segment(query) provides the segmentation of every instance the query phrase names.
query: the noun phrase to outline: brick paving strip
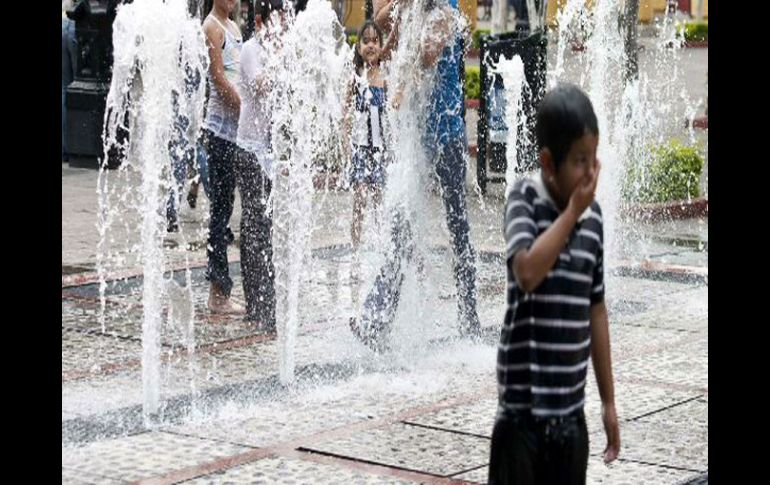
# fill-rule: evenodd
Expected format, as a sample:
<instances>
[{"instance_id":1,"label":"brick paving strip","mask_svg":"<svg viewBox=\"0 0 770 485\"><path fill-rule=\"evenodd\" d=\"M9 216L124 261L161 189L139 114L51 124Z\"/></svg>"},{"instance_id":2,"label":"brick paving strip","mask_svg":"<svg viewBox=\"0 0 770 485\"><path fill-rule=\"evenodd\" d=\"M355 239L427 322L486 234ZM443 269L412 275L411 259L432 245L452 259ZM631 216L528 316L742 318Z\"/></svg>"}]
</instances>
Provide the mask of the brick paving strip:
<instances>
[{"instance_id":1,"label":"brick paving strip","mask_svg":"<svg viewBox=\"0 0 770 485\"><path fill-rule=\"evenodd\" d=\"M458 485L475 483L428 473L331 455L305 450L308 446L331 439L345 437L355 433L406 421L417 416L457 406L476 402L479 396L476 392L457 397L445 399L438 402L409 409L384 418L351 424L320 432L274 445L219 459L174 471L160 476L131 482L136 485L168 485L232 468L269 457L282 457L341 466L355 470L395 477L406 480L413 480L421 483L441 485ZM199 438L201 436L173 433Z\"/></svg>"}]
</instances>

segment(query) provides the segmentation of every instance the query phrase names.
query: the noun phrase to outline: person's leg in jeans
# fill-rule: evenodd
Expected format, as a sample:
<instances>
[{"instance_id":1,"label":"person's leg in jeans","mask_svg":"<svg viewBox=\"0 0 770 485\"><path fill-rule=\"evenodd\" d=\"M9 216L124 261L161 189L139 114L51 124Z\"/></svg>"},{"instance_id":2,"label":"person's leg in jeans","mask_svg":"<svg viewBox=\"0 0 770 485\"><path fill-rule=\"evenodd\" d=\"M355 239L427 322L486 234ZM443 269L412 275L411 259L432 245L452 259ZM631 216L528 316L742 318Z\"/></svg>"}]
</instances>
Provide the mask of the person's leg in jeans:
<instances>
[{"instance_id":1,"label":"person's leg in jeans","mask_svg":"<svg viewBox=\"0 0 770 485\"><path fill-rule=\"evenodd\" d=\"M209 179L208 172L208 155L206 149L205 137L203 134L196 143L196 150L194 163L195 165L195 172L197 172L197 178L192 183L187 198L188 203L191 208L196 208L199 186L203 185L204 192L208 198L209 196L209 187L208 183Z\"/></svg>"},{"instance_id":2,"label":"person's leg in jeans","mask_svg":"<svg viewBox=\"0 0 770 485\"><path fill-rule=\"evenodd\" d=\"M169 148L173 181L170 189L166 207L167 229L168 232L176 232L178 229L178 213L180 206L181 195L183 191L187 176L187 171L188 159L190 155L189 151L185 146L184 137L169 143Z\"/></svg>"},{"instance_id":3,"label":"person's leg in jeans","mask_svg":"<svg viewBox=\"0 0 770 485\"><path fill-rule=\"evenodd\" d=\"M238 185L241 192L242 211L241 222L241 242L240 249L243 286L246 303L246 321L257 322L268 328L274 327L275 317L275 294L273 285L274 271L272 260L271 227L272 223L270 214L267 214L267 200L270 190L270 181L264 176L255 154L239 149L238 162Z\"/></svg>"},{"instance_id":4,"label":"person's leg in jeans","mask_svg":"<svg viewBox=\"0 0 770 485\"><path fill-rule=\"evenodd\" d=\"M210 132L206 132L209 173L209 185L210 211L209 232L207 252L208 259L207 278L211 283L212 292L209 301L209 306L212 310L222 307L228 303L233 283L230 277L227 259L227 247L226 232L233 209L235 185L236 186L234 161L235 155L235 145L228 141L212 135Z\"/></svg>"},{"instance_id":5,"label":"person's leg in jeans","mask_svg":"<svg viewBox=\"0 0 770 485\"><path fill-rule=\"evenodd\" d=\"M378 275L364 302L359 324L353 318L350 326L359 339L369 346L376 350L384 350L387 336L394 320L404 278L403 265L411 259L414 249L414 241L410 226L404 208L398 208L392 212L392 246Z\"/></svg>"},{"instance_id":6,"label":"person's leg in jeans","mask_svg":"<svg viewBox=\"0 0 770 485\"><path fill-rule=\"evenodd\" d=\"M439 148L438 160L436 164L436 170L440 183L447 219L448 228L451 234L455 259L454 276L458 294L458 308L462 333L477 333L480 328L476 307L476 295L475 282L476 276L475 253L470 240L465 182L466 174L466 167L464 157L465 145L465 139L450 140Z\"/></svg>"},{"instance_id":7,"label":"person's leg in jeans","mask_svg":"<svg viewBox=\"0 0 770 485\"><path fill-rule=\"evenodd\" d=\"M256 202L259 197L257 183L257 165L256 156L251 152L238 148L238 153L236 157L236 167L237 183L241 196L241 205L242 209L240 226L241 232L240 257L241 273L246 309L245 321L256 322L257 304L258 276L256 268L256 257L255 244L257 224L256 215Z\"/></svg>"},{"instance_id":8,"label":"person's leg in jeans","mask_svg":"<svg viewBox=\"0 0 770 485\"><path fill-rule=\"evenodd\" d=\"M255 223L256 227L255 242L255 253L256 259L255 269L257 276L257 317L265 329L275 329L275 306L276 302L275 287L275 270L273 262L272 233L272 214L267 203L272 190L272 183L266 174L258 164L257 169L257 187L259 187L255 205Z\"/></svg>"},{"instance_id":9,"label":"person's leg in jeans","mask_svg":"<svg viewBox=\"0 0 770 485\"><path fill-rule=\"evenodd\" d=\"M197 147L196 160L199 178L192 183L187 198L188 203L192 209L196 207L199 188L199 185L203 185L204 192L209 199L211 198L209 190L209 179L208 154L205 142L199 142ZM226 240L229 245L234 242L234 235L229 226L226 229Z\"/></svg>"}]
</instances>

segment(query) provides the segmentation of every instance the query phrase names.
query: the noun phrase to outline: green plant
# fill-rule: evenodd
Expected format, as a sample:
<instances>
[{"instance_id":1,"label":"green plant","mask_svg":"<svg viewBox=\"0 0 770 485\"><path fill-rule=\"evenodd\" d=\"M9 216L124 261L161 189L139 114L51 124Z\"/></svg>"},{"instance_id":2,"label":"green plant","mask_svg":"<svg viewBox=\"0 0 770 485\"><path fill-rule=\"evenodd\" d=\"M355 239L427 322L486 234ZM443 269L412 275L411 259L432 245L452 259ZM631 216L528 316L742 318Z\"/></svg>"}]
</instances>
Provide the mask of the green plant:
<instances>
[{"instance_id":1,"label":"green plant","mask_svg":"<svg viewBox=\"0 0 770 485\"><path fill-rule=\"evenodd\" d=\"M470 66L466 67L464 89L465 98L470 99L479 99L481 88L480 71L479 67Z\"/></svg>"},{"instance_id":2,"label":"green plant","mask_svg":"<svg viewBox=\"0 0 770 485\"><path fill-rule=\"evenodd\" d=\"M687 22L677 26L677 32L680 36L684 35L684 41L696 41L701 42L708 41L708 22Z\"/></svg>"},{"instance_id":3,"label":"green plant","mask_svg":"<svg viewBox=\"0 0 770 485\"><path fill-rule=\"evenodd\" d=\"M476 29L472 34L472 47L475 49L480 49L480 39L481 35L486 36L490 35L491 31L490 29Z\"/></svg>"},{"instance_id":4,"label":"green plant","mask_svg":"<svg viewBox=\"0 0 770 485\"><path fill-rule=\"evenodd\" d=\"M357 42L357 34L349 34L347 37L347 41L350 46L353 47L354 47Z\"/></svg>"},{"instance_id":5,"label":"green plant","mask_svg":"<svg viewBox=\"0 0 770 485\"><path fill-rule=\"evenodd\" d=\"M647 163L640 161L629 164L622 188L623 197L628 201L647 203L665 202L695 198L699 196L699 180L705 162L696 147L685 146L675 140L667 144L651 147L647 154Z\"/></svg>"}]
</instances>

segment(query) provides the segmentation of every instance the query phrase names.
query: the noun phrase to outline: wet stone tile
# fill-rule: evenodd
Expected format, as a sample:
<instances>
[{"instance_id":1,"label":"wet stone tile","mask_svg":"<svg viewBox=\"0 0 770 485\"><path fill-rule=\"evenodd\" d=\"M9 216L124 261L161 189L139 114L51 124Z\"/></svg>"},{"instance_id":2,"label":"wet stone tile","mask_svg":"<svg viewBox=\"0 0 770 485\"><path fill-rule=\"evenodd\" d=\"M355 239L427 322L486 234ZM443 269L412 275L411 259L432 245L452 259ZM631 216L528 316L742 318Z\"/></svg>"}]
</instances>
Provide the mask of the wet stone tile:
<instances>
[{"instance_id":1,"label":"wet stone tile","mask_svg":"<svg viewBox=\"0 0 770 485\"><path fill-rule=\"evenodd\" d=\"M667 485L678 484L693 473L691 472L645 464L617 460L609 465L604 464L603 459L597 456L589 457L586 484L627 485L636 485L644 483Z\"/></svg>"},{"instance_id":2,"label":"wet stone tile","mask_svg":"<svg viewBox=\"0 0 770 485\"><path fill-rule=\"evenodd\" d=\"M63 411L81 416L90 416L129 407L141 405L143 401L141 369L137 368L95 378L83 379L63 383L61 403ZM171 376L161 371L161 400L167 399L191 392L192 386L189 380L176 375Z\"/></svg>"},{"instance_id":3,"label":"wet stone tile","mask_svg":"<svg viewBox=\"0 0 770 485\"><path fill-rule=\"evenodd\" d=\"M658 352L642 355L635 357L630 356L614 363L614 372L617 377L626 380L640 379L649 382L655 382L690 387L694 389L708 389L708 338L706 334L699 337L701 343L688 343Z\"/></svg>"},{"instance_id":4,"label":"wet stone tile","mask_svg":"<svg viewBox=\"0 0 770 485\"><path fill-rule=\"evenodd\" d=\"M488 398L475 403L467 405L456 406L425 414L410 419L406 422L439 428L444 430L474 434L491 438L498 402L498 398Z\"/></svg>"},{"instance_id":5,"label":"wet stone tile","mask_svg":"<svg viewBox=\"0 0 770 485\"><path fill-rule=\"evenodd\" d=\"M108 335L95 335L62 329L62 373L81 371L95 371L101 366L109 364L118 364L141 358L141 343L118 338Z\"/></svg>"},{"instance_id":6,"label":"wet stone tile","mask_svg":"<svg viewBox=\"0 0 770 485\"><path fill-rule=\"evenodd\" d=\"M670 347L691 337L689 333L671 329L651 328L642 326L628 325L614 325L611 321L610 326L610 342L613 358L618 361L623 360L631 356L636 356L660 350L666 347Z\"/></svg>"},{"instance_id":7,"label":"wet stone tile","mask_svg":"<svg viewBox=\"0 0 770 485\"><path fill-rule=\"evenodd\" d=\"M472 436L462 435L397 423L386 427L364 431L345 438L334 439L312 445L309 449L373 462L446 476L487 462L489 452L489 440Z\"/></svg>"},{"instance_id":8,"label":"wet stone tile","mask_svg":"<svg viewBox=\"0 0 770 485\"><path fill-rule=\"evenodd\" d=\"M392 477L383 476L327 464L311 462L303 460L280 457L276 458L268 458L213 474L182 482L186 485L255 484L301 484L310 483L322 485L334 485L342 483L352 483L366 485L384 484L404 485L418 482L402 480Z\"/></svg>"},{"instance_id":9,"label":"wet stone tile","mask_svg":"<svg viewBox=\"0 0 770 485\"><path fill-rule=\"evenodd\" d=\"M167 428L176 432L214 439L220 439L239 444L262 447L296 441L300 443L318 433L339 429L345 426L380 419L389 419L401 412L432 404L452 393L448 390L444 393L424 389L420 392L420 383L409 384L406 380L395 388L388 388L387 382L393 380L388 375L374 375L361 376L329 385L323 385L287 395L279 395L273 400L228 406L216 416L189 420L184 424ZM466 387L472 392L472 386Z\"/></svg>"},{"instance_id":10,"label":"wet stone tile","mask_svg":"<svg viewBox=\"0 0 770 485\"><path fill-rule=\"evenodd\" d=\"M635 485L643 483L666 484L678 484L693 474L693 472L631 462L626 462L619 460L609 465L605 465L602 459L597 456L589 457L586 479L586 484L627 485ZM451 476L455 478L481 484L486 484L488 479L488 465L468 472Z\"/></svg>"},{"instance_id":11,"label":"wet stone tile","mask_svg":"<svg viewBox=\"0 0 770 485\"><path fill-rule=\"evenodd\" d=\"M479 484L486 484L488 480L489 470L488 464L474 469L473 470L451 476L453 477L451 478L463 480Z\"/></svg>"},{"instance_id":12,"label":"wet stone tile","mask_svg":"<svg viewBox=\"0 0 770 485\"><path fill-rule=\"evenodd\" d=\"M101 314L98 301L74 301L62 299L62 329L75 330L96 335L107 335L127 339L141 340L141 325L143 317L140 309L130 309L120 305L107 305L104 314L104 326L102 326Z\"/></svg>"},{"instance_id":13,"label":"wet stone tile","mask_svg":"<svg viewBox=\"0 0 770 485\"><path fill-rule=\"evenodd\" d=\"M87 473L66 467L62 467L62 485L116 485L126 483L128 483L121 480L112 479L112 478Z\"/></svg>"},{"instance_id":14,"label":"wet stone tile","mask_svg":"<svg viewBox=\"0 0 770 485\"><path fill-rule=\"evenodd\" d=\"M693 392L673 390L663 387L656 387L652 385L642 385L615 381L615 395L616 409L620 422L629 421L649 413L657 411L689 399L698 395ZM586 417L589 433L603 433L603 425L601 417L601 401L595 379L590 379L586 387L586 402L584 410Z\"/></svg>"},{"instance_id":15,"label":"wet stone tile","mask_svg":"<svg viewBox=\"0 0 770 485\"><path fill-rule=\"evenodd\" d=\"M691 471L706 471L708 467L708 428L694 427L636 421L621 423L620 429L622 446L621 451L621 457L626 460L683 469ZM590 435L590 454L599 457L607 443L602 431Z\"/></svg>"},{"instance_id":16,"label":"wet stone tile","mask_svg":"<svg viewBox=\"0 0 770 485\"><path fill-rule=\"evenodd\" d=\"M690 427L708 430L708 402L699 398L664 409L659 412L642 417L636 421L640 423L654 423L662 425L671 425L679 427Z\"/></svg>"},{"instance_id":17,"label":"wet stone tile","mask_svg":"<svg viewBox=\"0 0 770 485\"><path fill-rule=\"evenodd\" d=\"M67 448L62 450L62 466L79 473L102 476L122 480L130 481L148 478L245 452L250 449L229 444L159 432L149 432L138 435L96 442L81 448Z\"/></svg>"},{"instance_id":18,"label":"wet stone tile","mask_svg":"<svg viewBox=\"0 0 770 485\"><path fill-rule=\"evenodd\" d=\"M641 302L649 301L657 297L665 295L674 294L687 290L693 286L691 284L683 283L626 276L610 275L607 282L607 296L623 300L631 300Z\"/></svg>"}]
</instances>

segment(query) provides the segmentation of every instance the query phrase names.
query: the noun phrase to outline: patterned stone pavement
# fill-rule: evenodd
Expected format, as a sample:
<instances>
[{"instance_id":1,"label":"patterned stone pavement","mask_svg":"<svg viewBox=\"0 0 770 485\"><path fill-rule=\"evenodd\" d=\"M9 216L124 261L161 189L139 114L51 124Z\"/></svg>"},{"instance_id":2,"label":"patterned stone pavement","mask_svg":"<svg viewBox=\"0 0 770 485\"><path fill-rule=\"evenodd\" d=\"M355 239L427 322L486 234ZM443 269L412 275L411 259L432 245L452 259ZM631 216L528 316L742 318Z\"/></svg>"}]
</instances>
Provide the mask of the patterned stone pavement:
<instances>
[{"instance_id":1,"label":"patterned stone pavement","mask_svg":"<svg viewBox=\"0 0 770 485\"><path fill-rule=\"evenodd\" d=\"M500 260L492 253L479 257L480 314L487 336L475 343L455 338L453 285L450 278L430 290L440 296L428 322L393 334L405 339L393 354L375 355L356 342L345 325L350 306L339 303L351 297L330 279L346 274L346 249L316 253L313 266L319 269L307 291L314 294L304 309L296 350L298 375L295 384L283 387L277 379L278 349L274 334L261 332L235 319L212 319L204 312L202 268L192 270L193 293L196 297L195 354L189 355L182 335L169 323L163 327L162 395L166 405L161 422L146 424L141 417L141 330L140 279L129 279L109 293L104 334L99 321L98 295L94 286L62 288L62 483L340 483L486 483L490 438L496 406L494 369L496 339L502 319ZM589 483L685 483L708 475L708 287L704 280L686 281L676 277L644 278L612 275L608 297L618 408L623 446L620 460L608 467L600 461L605 439L601 425L599 396L593 377L588 381L586 410L590 437ZM443 258L442 250L435 250L436 262Z\"/></svg>"}]
</instances>

